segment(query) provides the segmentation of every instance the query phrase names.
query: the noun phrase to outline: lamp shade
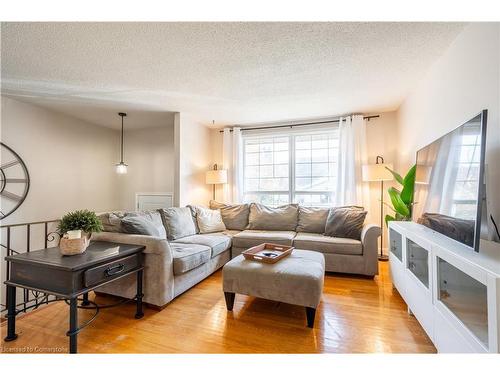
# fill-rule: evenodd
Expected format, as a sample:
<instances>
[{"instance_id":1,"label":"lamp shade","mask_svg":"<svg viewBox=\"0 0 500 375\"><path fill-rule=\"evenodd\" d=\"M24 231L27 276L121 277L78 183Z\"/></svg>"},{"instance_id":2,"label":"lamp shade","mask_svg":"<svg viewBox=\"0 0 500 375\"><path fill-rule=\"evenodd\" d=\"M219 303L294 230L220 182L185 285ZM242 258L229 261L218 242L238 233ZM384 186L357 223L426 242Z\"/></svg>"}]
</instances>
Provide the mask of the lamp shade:
<instances>
[{"instance_id":1,"label":"lamp shade","mask_svg":"<svg viewBox=\"0 0 500 375\"><path fill-rule=\"evenodd\" d=\"M220 169L222 170L211 170L206 172L206 184L223 184L227 183L227 170L226 170Z\"/></svg>"},{"instance_id":2,"label":"lamp shade","mask_svg":"<svg viewBox=\"0 0 500 375\"><path fill-rule=\"evenodd\" d=\"M391 172L386 168L393 169L392 164L388 163L378 163L380 164L362 165L362 175L363 181L388 181L393 180L393 176Z\"/></svg>"}]
</instances>

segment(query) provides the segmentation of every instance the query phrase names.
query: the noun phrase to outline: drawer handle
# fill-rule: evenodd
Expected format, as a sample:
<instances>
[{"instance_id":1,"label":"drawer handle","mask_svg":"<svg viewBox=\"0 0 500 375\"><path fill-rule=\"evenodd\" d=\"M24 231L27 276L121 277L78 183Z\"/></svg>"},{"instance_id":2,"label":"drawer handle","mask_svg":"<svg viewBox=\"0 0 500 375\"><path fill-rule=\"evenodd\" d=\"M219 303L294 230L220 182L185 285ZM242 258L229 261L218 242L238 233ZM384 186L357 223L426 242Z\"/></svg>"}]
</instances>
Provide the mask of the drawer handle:
<instances>
[{"instance_id":1,"label":"drawer handle","mask_svg":"<svg viewBox=\"0 0 500 375\"><path fill-rule=\"evenodd\" d=\"M125 268L124 264L118 264L117 266L111 267L106 269L105 272L104 271L106 277L112 276L121 273L124 269Z\"/></svg>"}]
</instances>

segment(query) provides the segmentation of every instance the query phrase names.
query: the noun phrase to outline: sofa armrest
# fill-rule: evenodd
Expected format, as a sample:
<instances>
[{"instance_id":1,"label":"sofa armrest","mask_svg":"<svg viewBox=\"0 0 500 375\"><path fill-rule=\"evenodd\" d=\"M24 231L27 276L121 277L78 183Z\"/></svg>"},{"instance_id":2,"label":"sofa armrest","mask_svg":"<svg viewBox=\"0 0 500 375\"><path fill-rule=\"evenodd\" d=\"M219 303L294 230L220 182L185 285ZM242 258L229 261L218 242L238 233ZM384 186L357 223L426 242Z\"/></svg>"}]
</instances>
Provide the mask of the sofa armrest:
<instances>
[{"instance_id":1,"label":"sofa armrest","mask_svg":"<svg viewBox=\"0 0 500 375\"><path fill-rule=\"evenodd\" d=\"M144 253L159 254L163 254L168 262L170 259L170 263L173 260L171 248L167 240L163 238L145 235L131 234L112 232L100 232L98 233L93 233L91 239L97 241L106 241L120 243L139 245L145 246Z\"/></svg>"},{"instance_id":2,"label":"sofa armrest","mask_svg":"<svg viewBox=\"0 0 500 375\"><path fill-rule=\"evenodd\" d=\"M167 240L163 238L144 235L140 235L110 232L101 232L99 233L93 233L91 239L98 241L107 241L125 244L141 245L145 246L143 291L144 295L143 301L156 306L161 307L165 305L174 298L174 288L173 255L172 250ZM96 290L100 292L128 298L133 298L136 293L136 280L135 275L129 275L102 286Z\"/></svg>"},{"instance_id":3,"label":"sofa armrest","mask_svg":"<svg viewBox=\"0 0 500 375\"><path fill-rule=\"evenodd\" d=\"M363 256L365 259L365 274L370 275L378 275L378 239L381 234L381 229L378 225L370 224L366 224L363 228L361 235L361 240L363 247Z\"/></svg>"},{"instance_id":4,"label":"sofa armrest","mask_svg":"<svg viewBox=\"0 0 500 375\"><path fill-rule=\"evenodd\" d=\"M380 237L381 233L381 229L378 225L372 224L365 224L362 230L361 237L361 241L363 245L364 249L366 247L374 247L375 251L376 252L378 245L378 237Z\"/></svg>"}]
</instances>

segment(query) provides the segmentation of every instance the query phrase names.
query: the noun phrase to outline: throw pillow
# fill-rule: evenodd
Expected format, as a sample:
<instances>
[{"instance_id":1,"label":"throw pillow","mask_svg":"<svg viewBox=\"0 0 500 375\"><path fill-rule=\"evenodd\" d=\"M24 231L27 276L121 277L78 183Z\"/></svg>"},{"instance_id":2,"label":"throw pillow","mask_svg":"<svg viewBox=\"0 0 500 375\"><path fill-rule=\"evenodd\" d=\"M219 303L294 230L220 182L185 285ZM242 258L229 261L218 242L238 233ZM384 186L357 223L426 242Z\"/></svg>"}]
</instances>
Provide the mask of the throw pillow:
<instances>
[{"instance_id":1,"label":"throw pillow","mask_svg":"<svg viewBox=\"0 0 500 375\"><path fill-rule=\"evenodd\" d=\"M326 222L329 212L329 208L317 207L307 207L299 206L298 219L298 224L296 230L298 232L324 233L325 229Z\"/></svg>"},{"instance_id":2,"label":"throw pillow","mask_svg":"<svg viewBox=\"0 0 500 375\"><path fill-rule=\"evenodd\" d=\"M100 219L103 225L103 231L108 232L114 232L121 233L121 219L126 216L126 211L116 211L114 212L110 212L104 213L99 215L99 219Z\"/></svg>"},{"instance_id":3,"label":"throw pillow","mask_svg":"<svg viewBox=\"0 0 500 375\"><path fill-rule=\"evenodd\" d=\"M155 226L153 222L143 217L139 216L127 216L121 220L121 228L124 233L146 235L158 237L162 237L162 233L159 231L157 226ZM163 228L163 238L165 231Z\"/></svg>"},{"instance_id":4,"label":"throw pillow","mask_svg":"<svg viewBox=\"0 0 500 375\"><path fill-rule=\"evenodd\" d=\"M171 207L173 208L161 209L160 213L167 233L168 240L174 240L188 236L196 234L196 230L191 211L189 207Z\"/></svg>"},{"instance_id":5,"label":"throw pillow","mask_svg":"<svg viewBox=\"0 0 500 375\"><path fill-rule=\"evenodd\" d=\"M130 212L126 214L125 218L134 217L140 217L153 225L158 233L158 237L166 238L166 231L159 210L153 210L151 211L138 211ZM122 220L122 227L123 225L123 218Z\"/></svg>"},{"instance_id":6,"label":"throw pillow","mask_svg":"<svg viewBox=\"0 0 500 375\"><path fill-rule=\"evenodd\" d=\"M367 213L363 208L354 206L349 207L338 207L330 209L325 226L325 236L347 238L361 240L361 234Z\"/></svg>"},{"instance_id":7,"label":"throw pillow","mask_svg":"<svg viewBox=\"0 0 500 375\"><path fill-rule=\"evenodd\" d=\"M227 229L232 230L244 230L247 228L248 224L250 208L249 204L230 205L211 200L210 203L210 209L219 209L224 223Z\"/></svg>"},{"instance_id":8,"label":"throw pillow","mask_svg":"<svg viewBox=\"0 0 500 375\"><path fill-rule=\"evenodd\" d=\"M225 231L226 229L221 214L219 210L213 210L201 208L197 208L196 220L198 225L199 231L201 234L217 232Z\"/></svg>"},{"instance_id":9,"label":"throw pillow","mask_svg":"<svg viewBox=\"0 0 500 375\"><path fill-rule=\"evenodd\" d=\"M298 205L292 204L282 206L274 208L255 203L252 203L250 207L249 222L247 229L260 230L270 230L295 231L297 226L298 212Z\"/></svg>"}]
</instances>

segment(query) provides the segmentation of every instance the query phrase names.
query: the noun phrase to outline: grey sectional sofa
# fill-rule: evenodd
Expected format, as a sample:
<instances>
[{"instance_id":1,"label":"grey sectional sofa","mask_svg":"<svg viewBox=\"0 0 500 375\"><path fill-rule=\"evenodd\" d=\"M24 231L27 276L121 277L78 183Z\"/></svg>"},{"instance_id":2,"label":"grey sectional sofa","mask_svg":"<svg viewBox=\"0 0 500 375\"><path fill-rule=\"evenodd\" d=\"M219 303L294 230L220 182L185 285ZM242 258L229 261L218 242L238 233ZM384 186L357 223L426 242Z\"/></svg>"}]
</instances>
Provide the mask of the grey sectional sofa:
<instances>
[{"instance_id":1,"label":"grey sectional sofa","mask_svg":"<svg viewBox=\"0 0 500 375\"><path fill-rule=\"evenodd\" d=\"M106 231L93 234L91 239L145 245L144 301L150 305L162 308L173 299L201 281L220 268L233 257L237 256L244 250L264 242L269 242L285 245L292 245L296 248L316 251L324 254L326 271L356 274L371 276L378 275L377 244L381 231L380 227L369 224L364 226L359 240L344 238L330 237L323 234L328 209L300 207L296 205L288 205L281 210L268 208L258 204L227 205L212 201L209 208L220 210L226 231L204 234L196 233L173 239L165 228L169 228L162 220L160 213L152 211L145 213L112 212L100 214ZM128 215L145 215L158 227L158 232L155 236L124 233L119 226L120 219ZM124 277L97 290L104 293L130 298L135 294L135 277ZM192 220L196 223L196 208L192 207Z\"/></svg>"}]
</instances>

